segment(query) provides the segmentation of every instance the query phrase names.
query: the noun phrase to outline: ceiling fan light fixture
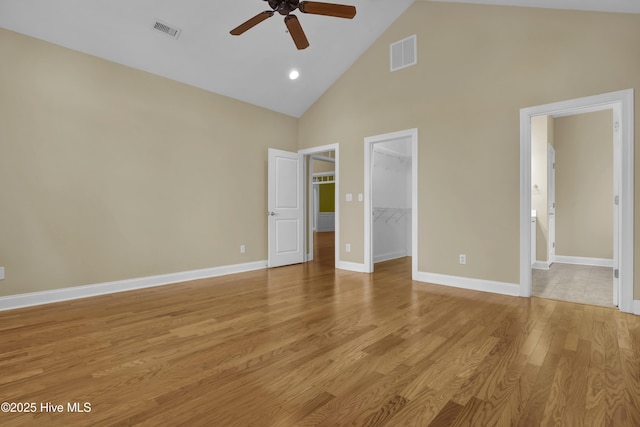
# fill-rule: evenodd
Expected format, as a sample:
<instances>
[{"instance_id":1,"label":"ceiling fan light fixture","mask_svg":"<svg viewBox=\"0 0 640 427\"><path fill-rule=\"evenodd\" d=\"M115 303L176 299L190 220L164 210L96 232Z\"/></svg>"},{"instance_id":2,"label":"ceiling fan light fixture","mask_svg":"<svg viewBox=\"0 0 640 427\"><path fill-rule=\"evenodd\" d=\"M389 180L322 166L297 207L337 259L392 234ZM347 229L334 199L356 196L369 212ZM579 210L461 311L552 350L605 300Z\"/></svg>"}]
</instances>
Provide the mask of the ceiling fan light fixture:
<instances>
[{"instance_id":1,"label":"ceiling fan light fixture","mask_svg":"<svg viewBox=\"0 0 640 427\"><path fill-rule=\"evenodd\" d=\"M289 79L292 80L296 80L299 76L299 71L294 69L290 71L289 75Z\"/></svg>"}]
</instances>

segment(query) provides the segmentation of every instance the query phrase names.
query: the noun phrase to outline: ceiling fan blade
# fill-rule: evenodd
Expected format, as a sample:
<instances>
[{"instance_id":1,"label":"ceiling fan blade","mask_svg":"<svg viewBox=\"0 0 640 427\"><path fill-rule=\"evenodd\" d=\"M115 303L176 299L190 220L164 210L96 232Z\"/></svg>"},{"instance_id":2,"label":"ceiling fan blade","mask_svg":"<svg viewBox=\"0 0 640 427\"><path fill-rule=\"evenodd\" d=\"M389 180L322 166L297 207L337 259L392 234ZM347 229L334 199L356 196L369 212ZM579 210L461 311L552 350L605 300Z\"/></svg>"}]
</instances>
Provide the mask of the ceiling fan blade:
<instances>
[{"instance_id":1,"label":"ceiling fan blade","mask_svg":"<svg viewBox=\"0 0 640 427\"><path fill-rule=\"evenodd\" d=\"M335 4L330 3L307 1L301 1L298 8L301 12L306 13L351 19L356 15L356 10L355 6Z\"/></svg>"},{"instance_id":2,"label":"ceiling fan blade","mask_svg":"<svg viewBox=\"0 0 640 427\"><path fill-rule=\"evenodd\" d=\"M295 15L287 15L284 20L288 30L291 35L296 47L300 50L307 48L309 45L309 43L299 21Z\"/></svg>"},{"instance_id":3,"label":"ceiling fan blade","mask_svg":"<svg viewBox=\"0 0 640 427\"><path fill-rule=\"evenodd\" d=\"M270 17L274 15L274 11L264 11L243 23L237 27L230 31L230 34L235 35L240 35Z\"/></svg>"}]
</instances>

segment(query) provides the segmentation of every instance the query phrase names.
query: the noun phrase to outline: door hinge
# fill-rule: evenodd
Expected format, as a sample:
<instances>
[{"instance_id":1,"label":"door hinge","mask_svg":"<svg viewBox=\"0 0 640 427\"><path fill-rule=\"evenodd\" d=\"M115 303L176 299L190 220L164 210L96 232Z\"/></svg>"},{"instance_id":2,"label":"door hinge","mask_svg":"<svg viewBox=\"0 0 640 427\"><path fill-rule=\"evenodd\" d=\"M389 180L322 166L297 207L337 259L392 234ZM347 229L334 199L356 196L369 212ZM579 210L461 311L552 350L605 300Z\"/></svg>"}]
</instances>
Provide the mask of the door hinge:
<instances>
[{"instance_id":1,"label":"door hinge","mask_svg":"<svg viewBox=\"0 0 640 427\"><path fill-rule=\"evenodd\" d=\"M614 129L617 133L618 132L620 127L620 123L617 121L615 122L614 123Z\"/></svg>"},{"instance_id":2,"label":"door hinge","mask_svg":"<svg viewBox=\"0 0 640 427\"><path fill-rule=\"evenodd\" d=\"M619 196L615 196L614 199L614 203L615 205L619 205Z\"/></svg>"},{"instance_id":3,"label":"door hinge","mask_svg":"<svg viewBox=\"0 0 640 427\"><path fill-rule=\"evenodd\" d=\"M555 248L555 242L553 242L552 245L553 248Z\"/></svg>"},{"instance_id":4,"label":"door hinge","mask_svg":"<svg viewBox=\"0 0 640 427\"><path fill-rule=\"evenodd\" d=\"M614 271L614 278L618 279L619 277L619 271L620 270L616 269Z\"/></svg>"}]
</instances>

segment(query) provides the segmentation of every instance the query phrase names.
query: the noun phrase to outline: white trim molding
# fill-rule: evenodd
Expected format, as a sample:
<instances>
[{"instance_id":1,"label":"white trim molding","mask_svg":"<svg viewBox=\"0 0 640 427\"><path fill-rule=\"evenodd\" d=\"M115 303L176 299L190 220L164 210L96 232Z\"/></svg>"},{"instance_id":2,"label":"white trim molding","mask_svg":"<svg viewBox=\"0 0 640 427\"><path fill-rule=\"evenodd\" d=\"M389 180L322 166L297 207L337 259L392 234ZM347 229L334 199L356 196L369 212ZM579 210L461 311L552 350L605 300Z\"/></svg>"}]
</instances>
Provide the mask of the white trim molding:
<instances>
[{"instance_id":1,"label":"white trim molding","mask_svg":"<svg viewBox=\"0 0 640 427\"><path fill-rule=\"evenodd\" d=\"M567 256L555 255L555 262L565 264L570 264L590 266L607 267L612 268L614 267L614 263L613 259L594 258L584 257Z\"/></svg>"},{"instance_id":2,"label":"white trim molding","mask_svg":"<svg viewBox=\"0 0 640 427\"><path fill-rule=\"evenodd\" d=\"M633 292L634 286L634 248L633 244L634 226L634 89L628 89L619 91L520 109L520 262L520 296L530 297L532 277L531 270L531 233L530 229L531 215L531 121L533 117L544 115L561 116L609 109L613 110L614 122L618 123L618 131L613 138L619 138L617 155L622 160L620 169L614 172L614 179L619 181L619 202L618 259L613 261L619 263L616 267L619 271L619 309L624 312L633 312L634 308Z\"/></svg>"},{"instance_id":3,"label":"white trim molding","mask_svg":"<svg viewBox=\"0 0 640 427\"><path fill-rule=\"evenodd\" d=\"M400 258L408 256L407 252L405 251L403 252L390 252L374 256L374 263L382 262Z\"/></svg>"},{"instance_id":4,"label":"white trim molding","mask_svg":"<svg viewBox=\"0 0 640 427\"><path fill-rule=\"evenodd\" d=\"M424 272L418 272L412 280L423 282L459 288L470 290L494 293L511 296L520 296L520 286L517 284L502 282L491 281L479 279Z\"/></svg>"},{"instance_id":5,"label":"white trim molding","mask_svg":"<svg viewBox=\"0 0 640 427\"><path fill-rule=\"evenodd\" d=\"M640 315L640 300L634 300L634 304L633 313L636 315Z\"/></svg>"},{"instance_id":6,"label":"white trim molding","mask_svg":"<svg viewBox=\"0 0 640 427\"><path fill-rule=\"evenodd\" d=\"M532 264L531 269L545 270L549 270L550 268L551 263L547 261L536 261Z\"/></svg>"},{"instance_id":7,"label":"white trim molding","mask_svg":"<svg viewBox=\"0 0 640 427\"><path fill-rule=\"evenodd\" d=\"M253 262L226 266L224 266L152 276L144 277L87 285L7 296L0 298L0 311L78 299L140 289L173 284L195 280L251 271L265 269L267 260Z\"/></svg>"},{"instance_id":8,"label":"white trim molding","mask_svg":"<svg viewBox=\"0 0 640 427\"><path fill-rule=\"evenodd\" d=\"M363 273L368 273L368 271L366 271L365 265L362 263L358 263L343 261L338 261L340 262L336 262L336 268L339 269L356 272Z\"/></svg>"}]
</instances>

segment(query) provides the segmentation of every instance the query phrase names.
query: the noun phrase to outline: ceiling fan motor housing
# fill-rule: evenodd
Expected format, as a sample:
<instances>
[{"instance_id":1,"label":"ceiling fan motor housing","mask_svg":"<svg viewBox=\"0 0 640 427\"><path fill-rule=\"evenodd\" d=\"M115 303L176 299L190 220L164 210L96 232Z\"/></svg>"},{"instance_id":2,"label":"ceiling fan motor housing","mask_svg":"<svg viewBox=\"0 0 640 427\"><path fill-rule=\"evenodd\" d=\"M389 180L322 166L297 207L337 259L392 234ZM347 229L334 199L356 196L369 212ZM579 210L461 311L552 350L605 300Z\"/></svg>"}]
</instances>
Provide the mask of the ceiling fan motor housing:
<instances>
[{"instance_id":1,"label":"ceiling fan motor housing","mask_svg":"<svg viewBox=\"0 0 640 427\"><path fill-rule=\"evenodd\" d=\"M299 0L266 0L271 8L276 11L282 15L288 15L299 7Z\"/></svg>"}]
</instances>

